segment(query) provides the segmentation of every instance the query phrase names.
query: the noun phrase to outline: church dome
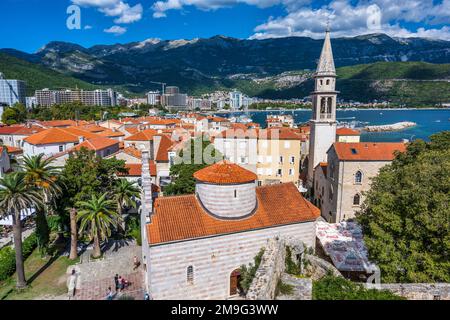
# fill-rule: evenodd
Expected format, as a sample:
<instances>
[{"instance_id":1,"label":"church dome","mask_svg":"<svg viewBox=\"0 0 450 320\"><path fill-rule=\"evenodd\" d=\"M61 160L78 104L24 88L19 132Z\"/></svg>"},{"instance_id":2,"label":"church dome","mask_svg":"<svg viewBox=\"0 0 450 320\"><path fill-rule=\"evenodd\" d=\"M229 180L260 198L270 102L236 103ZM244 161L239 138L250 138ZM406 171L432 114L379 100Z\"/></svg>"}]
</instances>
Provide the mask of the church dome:
<instances>
[{"instance_id":1,"label":"church dome","mask_svg":"<svg viewBox=\"0 0 450 320\"><path fill-rule=\"evenodd\" d=\"M207 167L194 173L194 178L198 180L198 181L215 184L237 184L242 183L253 182L258 179L256 174L237 165L228 161L222 161Z\"/></svg>"},{"instance_id":2,"label":"church dome","mask_svg":"<svg viewBox=\"0 0 450 320\"><path fill-rule=\"evenodd\" d=\"M227 219L241 219L253 214L257 208L256 189L256 182L257 178L256 174L237 165L227 161L222 161L198 171L193 175L197 181L196 186L196 194L200 203L207 212L216 218Z\"/></svg>"}]
</instances>

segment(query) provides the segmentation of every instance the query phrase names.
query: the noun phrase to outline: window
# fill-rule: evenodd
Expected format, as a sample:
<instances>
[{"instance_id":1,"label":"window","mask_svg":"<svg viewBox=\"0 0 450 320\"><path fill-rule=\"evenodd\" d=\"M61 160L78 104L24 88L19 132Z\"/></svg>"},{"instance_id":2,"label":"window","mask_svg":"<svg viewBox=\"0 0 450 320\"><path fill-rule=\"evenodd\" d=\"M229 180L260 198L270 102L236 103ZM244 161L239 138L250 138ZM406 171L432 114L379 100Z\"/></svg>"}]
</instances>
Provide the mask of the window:
<instances>
[{"instance_id":1,"label":"window","mask_svg":"<svg viewBox=\"0 0 450 320\"><path fill-rule=\"evenodd\" d=\"M357 150L354 148L351 149L352 154L355 154L353 155L357 154Z\"/></svg>"},{"instance_id":2,"label":"window","mask_svg":"<svg viewBox=\"0 0 450 320\"><path fill-rule=\"evenodd\" d=\"M281 163L282 165L283 161L283 156L280 156L279 159L279 163Z\"/></svg>"},{"instance_id":3,"label":"window","mask_svg":"<svg viewBox=\"0 0 450 320\"><path fill-rule=\"evenodd\" d=\"M329 195L329 200L333 200L333 195L334 197L333 192L333 188L334 187L330 186Z\"/></svg>"},{"instance_id":4,"label":"window","mask_svg":"<svg viewBox=\"0 0 450 320\"><path fill-rule=\"evenodd\" d=\"M294 171L291 167L291 169L289 169L289 174L290 176L294 175Z\"/></svg>"},{"instance_id":5,"label":"window","mask_svg":"<svg viewBox=\"0 0 450 320\"><path fill-rule=\"evenodd\" d=\"M359 206L360 204L361 198L359 194L356 194L353 198L353 205L355 206Z\"/></svg>"},{"instance_id":6,"label":"window","mask_svg":"<svg viewBox=\"0 0 450 320\"><path fill-rule=\"evenodd\" d=\"M329 168L329 174L330 178L334 178L334 164L331 164Z\"/></svg>"},{"instance_id":7,"label":"window","mask_svg":"<svg viewBox=\"0 0 450 320\"><path fill-rule=\"evenodd\" d=\"M61 144L59 147L59 152L63 152L63 147Z\"/></svg>"},{"instance_id":8,"label":"window","mask_svg":"<svg viewBox=\"0 0 450 320\"><path fill-rule=\"evenodd\" d=\"M262 186L262 181L259 181L258 179L258 186Z\"/></svg>"},{"instance_id":9,"label":"window","mask_svg":"<svg viewBox=\"0 0 450 320\"><path fill-rule=\"evenodd\" d=\"M187 281L189 284L193 284L194 280L194 270L193 266L188 266L187 269Z\"/></svg>"},{"instance_id":10,"label":"window","mask_svg":"<svg viewBox=\"0 0 450 320\"><path fill-rule=\"evenodd\" d=\"M282 176L282 169L278 169L277 171L277 175L280 176Z\"/></svg>"},{"instance_id":11,"label":"window","mask_svg":"<svg viewBox=\"0 0 450 320\"><path fill-rule=\"evenodd\" d=\"M237 198L237 190L234 190L234 198Z\"/></svg>"},{"instance_id":12,"label":"window","mask_svg":"<svg viewBox=\"0 0 450 320\"><path fill-rule=\"evenodd\" d=\"M320 80L320 85L324 84L323 83L323 80Z\"/></svg>"},{"instance_id":13,"label":"window","mask_svg":"<svg viewBox=\"0 0 450 320\"><path fill-rule=\"evenodd\" d=\"M295 158L296 157L292 156L290 158L290 164L294 164L295 162Z\"/></svg>"},{"instance_id":14,"label":"window","mask_svg":"<svg viewBox=\"0 0 450 320\"><path fill-rule=\"evenodd\" d=\"M326 81L326 85L329 85L330 84L330 80L328 78Z\"/></svg>"},{"instance_id":15,"label":"window","mask_svg":"<svg viewBox=\"0 0 450 320\"><path fill-rule=\"evenodd\" d=\"M355 184L361 184L362 182L362 173L361 171L357 171L355 175Z\"/></svg>"}]
</instances>

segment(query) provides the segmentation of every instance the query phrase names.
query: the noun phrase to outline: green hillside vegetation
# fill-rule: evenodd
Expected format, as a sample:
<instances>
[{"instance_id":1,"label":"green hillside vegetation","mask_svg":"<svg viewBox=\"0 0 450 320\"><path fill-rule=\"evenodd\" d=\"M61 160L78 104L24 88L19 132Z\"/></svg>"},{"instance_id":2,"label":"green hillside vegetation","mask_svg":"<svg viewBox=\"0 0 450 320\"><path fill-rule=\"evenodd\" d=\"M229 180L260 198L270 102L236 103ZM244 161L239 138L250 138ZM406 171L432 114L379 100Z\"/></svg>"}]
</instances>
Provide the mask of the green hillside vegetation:
<instances>
[{"instance_id":1,"label":"green hillside vegetation","mask_svg":"<svg viewBox=\"0 0 450 320\"><path fill-rule=\"evenodd\" d=\"M26 81L27 85L27 95L34 95L34 91L38 89L49 88L73 88L77 87L81 89L93 89L99 87L78 79L64 75L60 73L36 64L25 61L0 52L0 72L2 72L7 79L17 79Z\"/></svg>"}]
</instances>

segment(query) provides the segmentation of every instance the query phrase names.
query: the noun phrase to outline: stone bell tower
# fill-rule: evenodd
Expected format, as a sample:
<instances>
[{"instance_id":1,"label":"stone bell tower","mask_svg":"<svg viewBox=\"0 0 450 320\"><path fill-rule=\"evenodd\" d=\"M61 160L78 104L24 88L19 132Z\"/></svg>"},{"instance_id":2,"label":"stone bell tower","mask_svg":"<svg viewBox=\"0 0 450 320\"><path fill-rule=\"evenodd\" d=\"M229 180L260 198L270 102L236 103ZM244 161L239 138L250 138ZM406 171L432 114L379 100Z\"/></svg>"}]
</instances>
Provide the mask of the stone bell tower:
<instances>
[{"instance_id":1,"label":"stone bell tower","mask_svg":"<svg viewBox=\"0 0 450 320\"><path fill-rule=\"evenodd\" d=\"M327 162L327 151L335 141L336 137L336 107L337 91L335 91L336 78L336 74L331 44L330 37L330 31L327 26L323 47L314 78L315 80L315 88L312 94L313 113L310 122L310 143L308 165L308 185L312 186L314 174L314 168L321 162Z\"/></svg>"}]
</instances>

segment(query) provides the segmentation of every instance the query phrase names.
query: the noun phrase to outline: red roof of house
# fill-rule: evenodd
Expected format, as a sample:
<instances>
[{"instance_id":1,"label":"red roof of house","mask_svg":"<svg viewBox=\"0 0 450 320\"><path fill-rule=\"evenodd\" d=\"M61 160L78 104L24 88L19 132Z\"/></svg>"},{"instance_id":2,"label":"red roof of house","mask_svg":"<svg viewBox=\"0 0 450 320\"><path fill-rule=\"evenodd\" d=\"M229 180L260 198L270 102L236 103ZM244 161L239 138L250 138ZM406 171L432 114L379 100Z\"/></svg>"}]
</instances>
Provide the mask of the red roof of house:
<instances>
[{"instance_id":1,"label":"red roof of house","mask_svg":"<svg viewBox=\"0 0 450 320\"><path fill-rule=\"evenodd\" d=\"M336 142L333 146L334 150L335 150L339 160L354 161L391 161L394 159L396 151L403 152L406 150L406 144L402 143L374 143L368 142L352 143Z\"/></svg>"},{"instance_id":2,"label":"red roof of house","mask_svg":"<svg viewBox=\"0 0 450 320\"><path fill-rule=\"evenodd\" d=\"M152 217L151 223L147 225L147 233L149 244L152 245L176 241L180 241L218 235L249 231L257 229L267 228L290 224L301 223L316 220L320 215L320 210L313 205L304 198L293 183L286 183L256 187L256 194L258 205L256 212L248 218L237 220L223 220L213 217L204 210L195 195L156 198L154 208L155 213Z\"/></svg>"},{"instance_id":3,"label":"red roof of house","mask_svg":"<svg viewBox=\"0 0 450 320\"><path fill-rule=\"evenodd\" d=\"M124 139L127 141L149 141L153 140L153 136L159 133L156 130L152 129L147 129L142 131L141 131L126 138Z\"/></svg>"},{"instance_id":4,"label":"red roof of house","mask_svg":"<svg viewBox=\"0 0 450 320\"><path fill-rule=\"evenodd\" d=\"M172 147L173 143L170 138L165 135L161 135L161 139L159 147L157 153L156 157L156 161L169 161L168 153L170 148Z\"/></svg>"},{"instance_id":5,"label":"red roof of house","mask_svg":"<svg viewBox=\"0 0 450 320\"><path fill-rule=\"evenodd\" d=\"M95 137L97 138L90 139L83 142L71 149L74 150L78 150L84 147L90 150L98 151L112 146L120 144L119 143L119 141L112 139L104 137Z\"/></svg>"},{"instance_id":6,"label":"red roof of house","mask_svg":"<svg viewBox=\"0 0 450 320\"><path fill-rule=\"evenodd\" d=\"M129 171L128 170L128 174L123 174L119 173L118 175L123 176L139 176L139 178L142 174L142 165L141 163L135 164L126 163L125 166ZM151 160L149 162L150 171L150 175L152 176L156 176L157 174L156 164L155 161Z\"/></svg>"},{"instance_id":7,"label":"red roof of house","mask_svg":"<svg viewBox=\"0 0 450 320\"><path fill-rule=\"evenodd\" d=\"M32 135L23 140L34 145L39 145L50 144L63 143L78 142L79 140L78 136L72 133L68 132L61 128L51 128Z\"/></svg>"},{"instance_id":8,"label":"red roof of house","mask_svg":"<svg viewBox=\"0 0 450 320\"><path fill-rule=\"evenodd\" d=\"M343 136L347 136L358 135L358 136L360 135L360 131L344 127L340 128L339 127L336 131L336 135Z\"/></svg>"},{"instance_id":9,"label":"red roof of house","mask_svg":"<svg viewBox=\"0 0 450 320\"><path fill-rule=\"evenodd\" d=\"M23 150L20 148L12 146L2 146L5 147L8 153L11 154L19 154L23 153Z\"/></svg>"},{"instance_id":10,"label":"red roof of house","mask_svg":"<svg viewBox=\"0 0 450 320\"><path fill-rule=\"evenodd\" d=\"M228 161L221 161L217 163L209 166L194 173L194 178L200 181L208 183L217 184L233 184L246 183L251 182L257 180L257 175L254 173L238 165Z\"/></svg>"}]
</instances>

